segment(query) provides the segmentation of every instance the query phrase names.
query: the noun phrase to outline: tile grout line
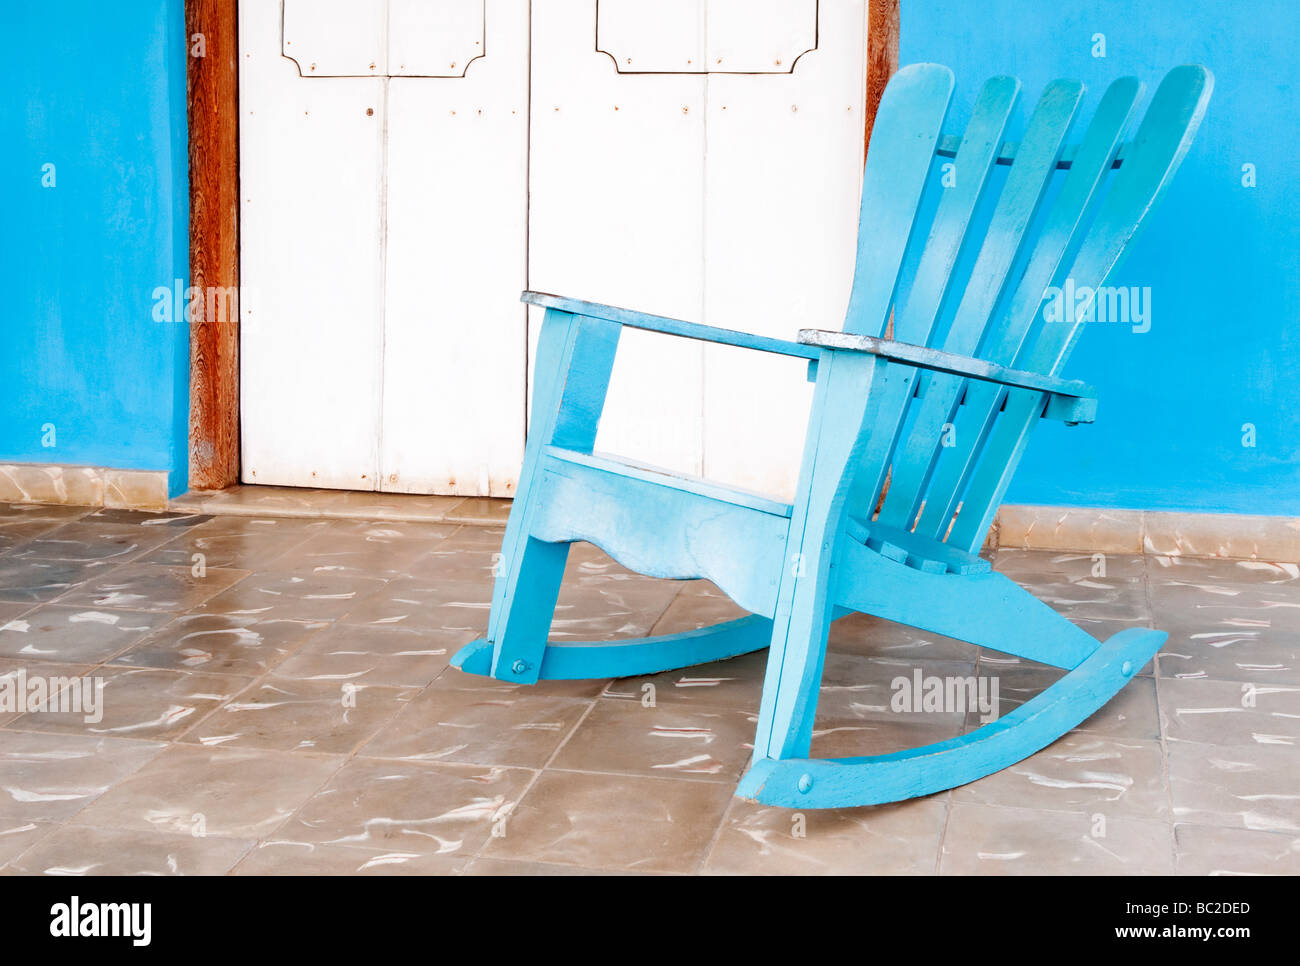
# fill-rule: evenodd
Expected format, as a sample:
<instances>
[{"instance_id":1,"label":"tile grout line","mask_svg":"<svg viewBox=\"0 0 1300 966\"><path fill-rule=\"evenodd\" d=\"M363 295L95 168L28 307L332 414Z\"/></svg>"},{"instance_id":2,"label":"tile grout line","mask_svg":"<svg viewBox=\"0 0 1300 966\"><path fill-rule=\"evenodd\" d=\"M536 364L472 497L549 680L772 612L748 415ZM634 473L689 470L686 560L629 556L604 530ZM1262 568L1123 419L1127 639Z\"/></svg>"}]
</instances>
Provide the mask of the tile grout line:
<instances>
[{"instance_id":1,"label":"tile grout line","mask_svg":"<svg viewBox=\"0 0 1300 966\"><path fill-rule=\"evenodd\" d=\"M523 802L528 794L595 708L598 698L586 699L588 705L569 731L521 790L516 800L503 814L508 829L511 816ZM466 865L466 870L473 866L486 850L496 836L491 830L489 836L475 852ZM505 766L483 766L487 767L507 767Z\"/></svg>"},{"instance_id":2,"label":"tile grout line","mask_svg":"<svg viewBox=\"0 0 1300 966\"><path fill-rule=\"evenodd\" d=\"M1161 755L1161 768L1165 797L1169 810L1168 833L1172 874L1177 874L1179 863L1179 854L1177 842L1177 812L1173 801L1171 771L1169 761L1168 738L1165 723L1165 707L1161 696L1160 651L1153 658L1153 684L1155 692L1156 709ZM1142 556L1143 562L1143 589L1152 628L1156 626L1156 616L1151 593L1151 555L1144 552Z\"/></svg>"}]
</instances>

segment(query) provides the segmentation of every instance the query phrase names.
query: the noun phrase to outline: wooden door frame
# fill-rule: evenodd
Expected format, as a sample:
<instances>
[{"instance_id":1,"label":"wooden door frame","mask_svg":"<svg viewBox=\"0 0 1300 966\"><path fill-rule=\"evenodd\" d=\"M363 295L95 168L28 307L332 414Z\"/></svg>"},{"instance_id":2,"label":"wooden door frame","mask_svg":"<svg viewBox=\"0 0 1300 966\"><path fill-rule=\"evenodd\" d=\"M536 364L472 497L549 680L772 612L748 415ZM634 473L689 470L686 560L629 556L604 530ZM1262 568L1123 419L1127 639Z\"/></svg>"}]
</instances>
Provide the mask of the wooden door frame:
<instances>
[{"instance_id":1,"label":"wooden door frame","mask_svg":"<svg viewBox=\"0 0 1300 966\"><path fill-rule=\"evenodd\" d=\"M187 104L189 159L189 247L190 285L205 293L213 287L239 292L239 207L238 0L185 0L186 38L192 55L187 58ZM206 318L191 323L189 451L189 484L191 489L221 489L240 483L239 312L231 318ZM864 153L884 85L898 68L899 0L868 0Z\"/></svg>"},{"instance_id":2,"label":"wooden door frame","mask_svg":"<svg viewBox=\"0 0 1300 966\"><path fill-rule=\"evenodd\" d=\"M186 35L191 54L187 59L187 101L189 169L189 248L190 284L205 293L215 286L239 293L239 177L237 0L185 0ZM189 484L191 489L220 489L239 483L240 460L239 365L239 313L237 297L233 317L209 319L206 315L190 324Z\"/></svg>"}]
</instances>

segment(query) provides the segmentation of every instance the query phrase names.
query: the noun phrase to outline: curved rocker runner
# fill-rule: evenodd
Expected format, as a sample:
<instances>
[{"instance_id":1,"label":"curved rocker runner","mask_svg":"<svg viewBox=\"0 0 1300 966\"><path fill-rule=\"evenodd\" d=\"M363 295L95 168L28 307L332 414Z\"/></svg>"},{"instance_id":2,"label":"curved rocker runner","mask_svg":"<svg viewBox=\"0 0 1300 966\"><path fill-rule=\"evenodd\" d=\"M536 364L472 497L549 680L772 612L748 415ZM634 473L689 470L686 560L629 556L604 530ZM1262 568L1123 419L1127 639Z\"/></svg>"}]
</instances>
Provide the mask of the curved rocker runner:
<instances>
[{"instance_id":1,"label":"curved rocker runner","mask_svg":"<svg viewBox=\"0 0 1300 966\"><path fill-rule=\"evenodd\" d=\"M737 794L769 804L805 808L867 805L925 795L977 779L1032 755L1097 711L1157 652L1165 633L1131 628L1099 642L992 568L977 553L1038 420L1093 422L1097 400L1090 386L1059 376L1090 312L1086 303L1067 321L1042 321L1044 293L1066 280L1095 299L1177 169L1204 114L1214 81L1202 66L1177 67L1164 77L1131 141L1124 138L1143 89L1134 77L1112 82L1076 144L1066 142L1085 90L1079 82L1058 79L1044 89L1018 142L1006 130L1021 87L1014 77L994 77L983 85L963 134L943 134L954 77L941 65L919 64L902 69L889 84L878 110L864 173L857 264L842 332L804 330L791 342L534 292L522 298L547 310L538 346L532 420L519 489L507 526L486 639L466 646L451 662L464 671L517 682L640 675L714 661L770 647L753 759ZM815 390L794 504L592 452L617 345L624 327L806 359ZM888 755L824 760L808 757L830 622L850 612L867 613L1069 671L1056 684L1007 715L959 738ZM667 579L707 578L752 615L701 630L631 641L547 642L569 546L575 540L594 543L632 571ZM990 216L977 219L995 165L1009 166ZM961 177L946 189L936 185L935 158L953 158ZM964 252L975 256L968 279L955 269ZM921 204L926 191L939 191L936 205Z\"/></svg>"}]
</instances>

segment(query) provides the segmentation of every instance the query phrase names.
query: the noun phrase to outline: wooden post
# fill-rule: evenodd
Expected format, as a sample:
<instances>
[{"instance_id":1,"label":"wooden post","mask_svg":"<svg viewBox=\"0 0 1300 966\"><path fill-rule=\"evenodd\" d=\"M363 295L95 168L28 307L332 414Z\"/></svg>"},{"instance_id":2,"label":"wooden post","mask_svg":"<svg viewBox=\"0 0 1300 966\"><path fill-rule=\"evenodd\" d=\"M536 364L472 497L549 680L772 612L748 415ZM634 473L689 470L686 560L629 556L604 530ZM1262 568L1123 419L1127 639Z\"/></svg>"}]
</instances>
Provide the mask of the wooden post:
<instances>
[{"instance_id":1,"label":"wooden post","mask_svg":"<svg viewBox=\"0 0 1300 966\"><path fill-rule=\"evenodd\" d=\"M238 215L239 196L237 0L185 0L186 35L189 52L187 71L190 191L190 283L204 293L204 315L191 326L190 431L189 482L193 489L220 489L239 481L239 298L208 297L213 288L238 293L239 275ZM208 317L215 306L217 318Z\"/></svg>"},{"instance_id":2,"label":"wooden post","mask_svg":"<svg viewBox=\"0 0 1300 966\"><path fill-rule=\"evenodd\" d=\"M868 0L868 39L866 81L864 147L864 157L867 150L879 103L888 82L899 66L900 0Z\"/></svg>"}]
</instances>

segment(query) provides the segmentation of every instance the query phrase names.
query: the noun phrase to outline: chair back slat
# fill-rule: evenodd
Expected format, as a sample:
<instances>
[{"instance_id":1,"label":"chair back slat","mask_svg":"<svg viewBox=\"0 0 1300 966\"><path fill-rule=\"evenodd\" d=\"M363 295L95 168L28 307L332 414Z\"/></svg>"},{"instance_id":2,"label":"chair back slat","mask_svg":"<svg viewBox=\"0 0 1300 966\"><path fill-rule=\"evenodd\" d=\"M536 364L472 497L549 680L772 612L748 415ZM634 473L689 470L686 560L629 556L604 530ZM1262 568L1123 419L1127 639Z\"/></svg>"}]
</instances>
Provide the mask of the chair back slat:
<instances>
[{"instance_id":1,"label":"chair back slat","mask_svg":"<svg viewBox=\"0 0 1300 966\"><path fill-rule=\"evenodd\" d=\"M986 81L977 100L952 168L953 184L943 190L913 279L901 308L895 315L894 340L927 346L973 215L986 186L1020 89L1019 81L1010 77L995 77Z\"/></svg>"},{"instance_id":2,"label":"chair back slat","mask_svg":"<svg viewBox=\"0 0 1300 966\"><path fill-rule=\"evenodd\" d=\"M904 342L926 345L939 316L974 215L989 180L1009 120L1019 94L1020 84L1014 78L996 77L986 81L978 97L962 143L955 157L955 184L943 189L903 307L895 312L894 339ZM876 388L873 431L865 446L847 498L849 507L872 506L913 395L916 370L899 368L889 373L885 384Z\"/></svg>"},{"instance_id":3,"label":"chair back slat","mask_svg":"<svg viewBox=\"0 0 1300 966\"><path fill-rule=\"evenodd\" d=\"M1102 98L1058 194L1048 212L1024 272L1011 297L1003 323L990 326L979 355L1001 365L1012 365L1038 314L1044 293L1083 229L1086 213L1096 198L1118 150L1141 93L1142 85L1132 77L1114 81ZM956 392L934 403L936 408L949 404L948 415L936 410L934 418L951 420L950 445L909 455L931 472L927 491L919 480L915 488L899 492L900 503L906 495L909 522L915 519L918 532L942 538L952 521L963 484L1002 402L1002 389L990 383L969 383L965 388L965 405L956 406Z\"/></svg>"},{"instance_id":4,"label":"chair back slat","mask_svg":"<svg viewBox=\"0 0 1300 966\"><path fill-rule=\"evenodd\" d=\"M1060 80L1048 85L1039 100L1004 185L953 321L941 344L943 350L966 355L974 354L994 315L995 308L1008 285L1009 276L1051 180L1084 91L1081 82ZM915 518L915 508L933 464L933 456L943 443L953 407L965 381L952 375L931 377L907 442L893 458L889 493L880 514L881 523L908 529ZM1014 325L1011 315L1002 324Z\"/></svg>"},{"instance_id":5,"label":"chair back slat","mask_svg":"<svg viewBox=\"0 0 1300 966\"><path fill-rule=\"evenodd\" d=\"M1122 165L1118 169L1067 275L1077 287L1095 290L1105 285L1180 165L1203 118L1213 86L1213 76L1203 67L1192 65L1172 69L1160 83ZM1042 393L1018 391L1009 392L962 498L962 508L952 528L949 542L968 549L980 546L1043 407ZM1016 367L1054 374L1061 370L1081 332L1082 321L1044 323L1036 341L1021 349L1014 362Z\"/></svg>"},{"instance_id":6,"label":"chair back slat","mask_svg":"<svg viewBox=\"0 0 1300 966\"><path fill-rule=\"evenodd\" d=\"M952 72L940 64L914 64L900 70L889 83L878 108L864 171L857 259L844 330L854 334L881 336L885 329L903 257L912 233L929 169L947 110L954 84Z\"/></svg>"}]
</instances>

